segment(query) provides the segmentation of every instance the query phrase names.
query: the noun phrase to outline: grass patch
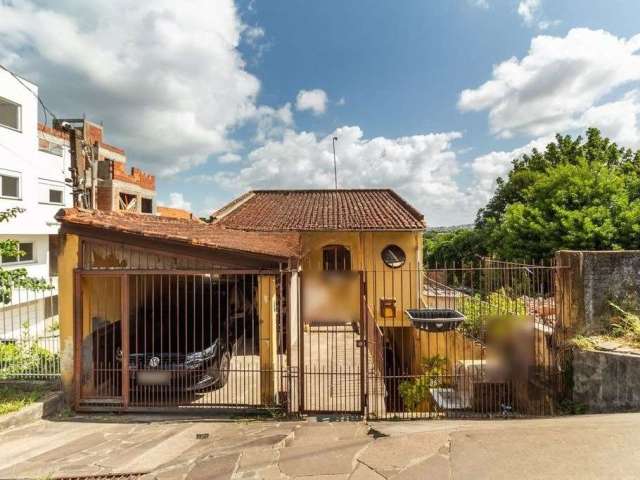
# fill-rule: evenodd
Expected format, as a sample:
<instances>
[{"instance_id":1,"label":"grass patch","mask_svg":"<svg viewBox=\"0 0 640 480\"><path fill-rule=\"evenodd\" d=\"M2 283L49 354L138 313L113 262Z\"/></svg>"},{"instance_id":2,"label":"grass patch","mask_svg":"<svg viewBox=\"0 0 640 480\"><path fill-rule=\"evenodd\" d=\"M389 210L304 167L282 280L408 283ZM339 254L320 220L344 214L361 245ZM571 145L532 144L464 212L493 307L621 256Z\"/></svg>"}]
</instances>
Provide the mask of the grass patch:
<instances>
[{"instance_id":1,"label":"grass patch","mask_svg":"<svg viewBox=\"0 0 640 480\"><path fill-rule=\"evenodd\" d=\"M615 337L622 338L634 345L640 345L640 316L634 313L624 310L610 301L610 305L615 312L610 322L611 335Z\"/></svg>"},{"instance_id":2,"label":"grass patch","mask_svg":"<svg viewBox=\"0 0 640 480\"><path fill-rule=\"evenodd\" d=\"M19 410L26 406L42 399L47 391L45 387L22 386L12 385L0 385L0 415L11 413Z\"/></svg>"},{"instance_id":3,"label":"grass patch","mask_svg":"<svg viewBox=\"0 0 640 480\"><path fill-rule=\"evenodd\" d=\"M597 343L593 337L589 337L581 335L577 335L571 340L571 344L578 348L582 350L592 350L596 348Z\"/></svg>"}]
</instances>

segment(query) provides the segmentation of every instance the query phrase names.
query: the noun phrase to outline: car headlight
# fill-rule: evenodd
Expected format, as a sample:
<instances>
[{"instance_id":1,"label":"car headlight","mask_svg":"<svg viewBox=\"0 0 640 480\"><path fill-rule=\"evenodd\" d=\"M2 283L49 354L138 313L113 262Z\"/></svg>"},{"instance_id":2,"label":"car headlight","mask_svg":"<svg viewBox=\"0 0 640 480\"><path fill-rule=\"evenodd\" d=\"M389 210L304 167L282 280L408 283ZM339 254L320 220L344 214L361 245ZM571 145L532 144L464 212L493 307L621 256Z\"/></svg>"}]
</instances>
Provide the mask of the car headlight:
<instances>
[{"instance_id":1,"label":"car headlight","mask_svg":"<svg viewBox=\"0 0 640 480\"><path fill-rule=\"evenodd\" d=\"M194 352L186 355L184 364L185 368L191 369L195 369L200 367L204 361L208 360L214 356L217 350L217 342L209 347L203 350L198 352Z\"/></svg>"}]
</instances>

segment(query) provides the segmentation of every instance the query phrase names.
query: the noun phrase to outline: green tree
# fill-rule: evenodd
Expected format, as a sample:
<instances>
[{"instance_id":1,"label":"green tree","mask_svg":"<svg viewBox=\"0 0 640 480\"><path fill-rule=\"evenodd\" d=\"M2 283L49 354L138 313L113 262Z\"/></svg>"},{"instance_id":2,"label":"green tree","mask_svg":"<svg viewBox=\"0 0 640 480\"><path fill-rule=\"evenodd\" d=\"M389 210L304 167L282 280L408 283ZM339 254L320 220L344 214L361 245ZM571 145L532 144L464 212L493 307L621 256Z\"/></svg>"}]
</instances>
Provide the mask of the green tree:
<instances>
[{"instance_id":1,"label":"green tree","mask_svg":"<svg viewBox=\"0 0 640 480\"><path fill-rule=\"evenodd\" d=\"M423 245L424 251L424 260L427 265L450 265L461 262L471 262L477 259L478 256L483 256L487 254L485 238L483 234L479 229L469 228L460 228L454 230L442 232L429 231L425 233Z\"/></svg>"},{"instance_id":2,"label":"green tree","mask_svg":"<svg viewBox=\"0 0 640 480\"><path fill-rule=\"evenodd\" d=\"M467 251L461 251L466 245L454 235L427 244L426 260L438 255L458 256L458 260L464 260L469 253L475 254L479 250L503 260L537 260L551 257L558 249L640 249L640 152L620 147L595 129L588 129L585 137L558 136L541 151L534 149L531 153L513 160L513 166L507 177L498 179L496 191L485 207L479 210L473 231L464 234L471 245Z\"/></svg>"},{"instance_id":3,"label":"green tree","mask_svg":"<svg viewBox=\"0 0 640 480\"><path fill-rule=\"evenodd\" d=\"M11 302L13 288L21 288L33 290L43 290L51 288L49 284L43 279L35 279L28 276L26 269L19 268L8 270L0 267L0 302L7 304ZM15 240L0 240L0 256L9 257L16 257L24 254L19 248L19 242ZM17 207L0 211L0 222L7 222L24 211L24 209Z\"/></svg>"}]
</instances>

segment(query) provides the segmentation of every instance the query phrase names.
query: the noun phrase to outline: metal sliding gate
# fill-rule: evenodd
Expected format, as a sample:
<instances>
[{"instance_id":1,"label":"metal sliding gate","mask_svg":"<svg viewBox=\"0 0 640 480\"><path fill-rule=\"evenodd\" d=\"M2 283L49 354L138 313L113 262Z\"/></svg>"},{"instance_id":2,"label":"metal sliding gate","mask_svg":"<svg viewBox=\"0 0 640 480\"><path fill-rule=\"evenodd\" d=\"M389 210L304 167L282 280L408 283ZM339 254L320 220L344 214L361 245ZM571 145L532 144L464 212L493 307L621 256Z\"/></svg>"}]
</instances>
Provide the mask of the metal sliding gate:
<instances>
[{"instance_id":1,"label":"metal sliding gate","mask_svg":"<svg viewBox=\"0 0 640 480\"><path fill-rule=\"evenodd\" d=\"M286 306L287 276L284 272L212 271L208 272L148 271L107 271L78 273L81 318L77 322L78 350L76 354L77 384L77 397L81 408L139 409L214 408L286 408L290 383L286 343Z\"/></svg>"}]
</instances>

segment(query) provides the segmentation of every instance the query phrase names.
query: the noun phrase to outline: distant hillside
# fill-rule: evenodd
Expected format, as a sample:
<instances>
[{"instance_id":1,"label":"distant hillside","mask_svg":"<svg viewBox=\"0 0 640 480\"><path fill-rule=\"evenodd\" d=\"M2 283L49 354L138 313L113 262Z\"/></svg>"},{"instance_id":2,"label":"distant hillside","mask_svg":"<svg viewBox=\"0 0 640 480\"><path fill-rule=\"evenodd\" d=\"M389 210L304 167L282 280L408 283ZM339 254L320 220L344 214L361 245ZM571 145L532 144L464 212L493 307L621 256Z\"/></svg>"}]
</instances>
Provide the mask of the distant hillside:
<instances>
[{"instance_id":1,"label":"distant hillside","mask_svg":"<svg viewBox=\"0 0 640 480\"><path fill-rule=\"evenodd\" d=\"M431 232L444 232L453 231L461 229L471 229L473 228L473 224L465 224L461 225L449 226L431 227L427 227L426 231Z\"/></svg>"}]
</instances>

